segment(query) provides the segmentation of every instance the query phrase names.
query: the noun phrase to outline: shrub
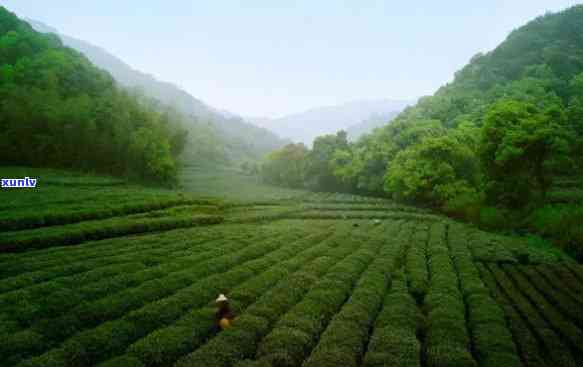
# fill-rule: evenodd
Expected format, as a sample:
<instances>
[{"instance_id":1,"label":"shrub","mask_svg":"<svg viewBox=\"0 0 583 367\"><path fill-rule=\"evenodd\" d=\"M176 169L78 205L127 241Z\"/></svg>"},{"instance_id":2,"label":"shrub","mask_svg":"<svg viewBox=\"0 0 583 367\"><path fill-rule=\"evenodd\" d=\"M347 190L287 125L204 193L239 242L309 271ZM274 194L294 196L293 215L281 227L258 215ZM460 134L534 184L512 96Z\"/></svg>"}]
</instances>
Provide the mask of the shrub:
<instances>
[{"instance_id":1,"label":"shrub","mask_svg":"<svg viewBox=\"0 0 583 367\"><path fill-rule=\"evenodd\" d=\"M135 339L139 336L138 331L132 324L122 320L105 323L94 329L83 332L76 335L63 344L64 355L67 366L76 365L92 365L106 359L122 353L131 340Z\"/></svg>"},{"instance_id":2,"label":"shrub","mask_svg":"<svg viewBox=\"0 0 583 367\"><path fill-rule=\"evenodd\" d=\"M183 327L173 326L152 333L128 347L126 352L130 355L133 356L147 366L160 366L169 365L183 355L187 353L192 349L191 345L202 343L196 329L192 327Z\"/></svg>"},{"instance_id":3,"label":"shrub","mask_svg":"<svg viewBox=\"0 0 583 367\"><path fill-rule=\"evenodd\" d=\"M301 365L304 367L335 367L339 366L348 367L358 367L358 363L353 352L341 347L328 346L324 346L318 349Z\"/></svg>"},{"instance_id":4,"label":"shrub","mask_svg":"<svg viewBox=\"0 0 583 367\"><path fill-rule=\"evenodd\" d=\"M259 346L257 353L258 357L266 356L278 353L285 353L291 357L295 362L296 365L299 365L309 350L308 348L312 342L312 336L297 329L285 327L278 327L265 337Z\"/></svg>"},{"instance_id":5,"label":"shrub","mask_svg":"<svg viewBox=\"0 0 583 367\"><path fill-rule=\"evenodd\" d=\"M543 236L552 238L560 247L572 255L579 261L583 260L583 228L580 223L583 223L583 210L580 206L574 205L547 205L534 211L527 220L528 226L530 230Z\"/></svg>"},{"instance_id":6,"label":"shrub","mask_svg":"<svg viewBox=\"0 0 583 367\"><path fill-rule=\"evenodd\" d=\"M399 329L393 329L389 327L380 329L375 329L370 341L368 349L369 352L365 355L363 366L368 367L397 366L420 366L421 346L415 334L409 330Z\"/></svg>"},{"instance_id":7,"label":"shrub","mask_svg":"<svg viewBox=\"0 0 583 367\"><path fill-rule=\"evenodd\" d=\"M505 212L502 209L493 207L484 207L480 209L479 220L480 226L486 229L491 230L503 230L508 228L510 223Z\"/></svg>"},{"instance_id":8,"label":"shrub","mask_svg":"<svg viewBox=\"0 0 583 367\"><path fill-rule=\"evenodd\" d=\"M98 367L144 367L144 364L138 359L133 357L127 356L122 356L110 360L105 362L98 365Z\"/></svg>"},{"instance_id":9,"label":"shrub","mask_svg":"<svg viewBox=\"0 0 583 367\"><path fill-rule=\"evenodd\" d=\"M29 330L25 330L12 334L3 336L0 340L0 353L3 359L2 363L9 365L15 365L22 359L28 356L38 354L47 349L50 345L49 341L47 340L41 335L35 332Z\"/></svg>"},{"instance_id":10,"label":"shrub","mask_svg":"<svg viewBox=\"0 0 583 367\"><path fill-rule=\"evenodd\" d=\"M473 359L467 348L462 347L457 344L440 343L435 345L429 345L427 349L427 365L430 367L473 367L477 366L476 362Z\"/></svg>"}]
</instances>

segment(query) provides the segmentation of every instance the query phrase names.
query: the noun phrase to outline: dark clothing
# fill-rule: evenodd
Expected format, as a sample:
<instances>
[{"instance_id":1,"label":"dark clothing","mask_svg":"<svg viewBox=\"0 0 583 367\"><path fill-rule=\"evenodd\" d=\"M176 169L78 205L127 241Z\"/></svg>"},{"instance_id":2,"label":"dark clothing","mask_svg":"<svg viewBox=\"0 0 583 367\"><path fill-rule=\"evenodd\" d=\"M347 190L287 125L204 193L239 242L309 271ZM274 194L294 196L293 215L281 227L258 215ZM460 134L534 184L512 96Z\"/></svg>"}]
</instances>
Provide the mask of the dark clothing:
<instances>
[{"instance_id":1,"label":"dark clothing","mask_svg":"<svg viewBox=\"0 0 583 367\"><path fill-rule=\"evenodd\" d=\"M230 326L232 321L234 320L236 316L232 311L227 301L218 303L218 308L216 312L216 324L219 329L224 329Z\"/></svg>"}]
</instances>

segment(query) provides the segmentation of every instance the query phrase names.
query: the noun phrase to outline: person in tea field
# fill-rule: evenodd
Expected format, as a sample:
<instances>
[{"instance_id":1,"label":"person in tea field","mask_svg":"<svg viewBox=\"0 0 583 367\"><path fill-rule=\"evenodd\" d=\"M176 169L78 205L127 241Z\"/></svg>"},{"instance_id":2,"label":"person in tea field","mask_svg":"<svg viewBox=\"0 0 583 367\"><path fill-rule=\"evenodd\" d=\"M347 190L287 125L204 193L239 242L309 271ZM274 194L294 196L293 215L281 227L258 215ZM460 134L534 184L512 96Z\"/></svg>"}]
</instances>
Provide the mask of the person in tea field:
<instances>
[{"instance_id":1,"label":"person in tea field","mask_svg":"<svg viewBox=\"0 0 583 367\"><path fill-rule=\"evenodd\" d=\"M230 327L236 317L233 311L231 310L228 298L224 294L220 294L216 300L217 307L216 317L216 321L218 326L222 331Z\"/></svg>"}]
</instances>

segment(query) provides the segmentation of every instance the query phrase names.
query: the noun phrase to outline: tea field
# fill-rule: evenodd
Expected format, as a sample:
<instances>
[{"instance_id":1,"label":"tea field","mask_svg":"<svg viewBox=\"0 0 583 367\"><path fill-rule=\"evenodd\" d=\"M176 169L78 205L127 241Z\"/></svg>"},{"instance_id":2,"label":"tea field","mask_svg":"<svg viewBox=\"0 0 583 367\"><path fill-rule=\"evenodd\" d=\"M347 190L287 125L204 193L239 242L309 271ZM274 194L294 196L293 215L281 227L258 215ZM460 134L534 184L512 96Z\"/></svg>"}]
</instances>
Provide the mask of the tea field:
<instances>
[{"instance_id":1,"label":"tea field","mask_svg":"<svg viewBox=\"0 0 583 367\"><path fill-rule=\"evenodd\" d=\"M487 233L419 208L405 206L381 199L329 193L316 193L270 188L266 195L247 178L231 181L231 198L219 194L230 186L225 182L204 192L194 170L179 191L142 187L111 179L56 171L9 168L0 169L3 177L14 175L39 177L38 187L33 190L13 189L1 191L0 214L0 366L205 366L267 367L494 366L583 366L583 267L564 254L522 239ZM228 295L238 316L232 327L219 333L214 322L214 300L219 292Z\"/></svg>"}]
</instances>

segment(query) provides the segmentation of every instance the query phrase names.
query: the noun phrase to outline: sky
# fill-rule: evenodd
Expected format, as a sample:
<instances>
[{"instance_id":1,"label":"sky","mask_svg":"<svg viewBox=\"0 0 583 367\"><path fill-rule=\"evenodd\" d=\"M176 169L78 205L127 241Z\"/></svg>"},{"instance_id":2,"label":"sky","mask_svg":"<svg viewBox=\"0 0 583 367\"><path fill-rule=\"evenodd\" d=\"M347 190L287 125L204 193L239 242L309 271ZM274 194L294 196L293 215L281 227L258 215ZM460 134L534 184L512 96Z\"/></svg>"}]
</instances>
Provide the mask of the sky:
<instances>
[{"instance_id":1,"label":"sky","mask_svg":"<svg viewBox=\"0 0 583 367\"><path fill-rule=\"evenodd\" d=\"M1 4L21 17L37 20L57 29L63 34L87 41L112 53L136 69L150 74L161 80L171 82L212 106L245 116L262 117L278 117L320 106L326 106L367 99L412 99L435 92L440 86L452 80L454 73L462 67L477 53L492 50L514 29L548 11L557 11L582 2L563 0L440 0L377 1L369 0L308 0L302 1L284 0L197 1L175 0L111 0L89 1L67 0L2 0Z\"/></svg>"}]
</instances>

